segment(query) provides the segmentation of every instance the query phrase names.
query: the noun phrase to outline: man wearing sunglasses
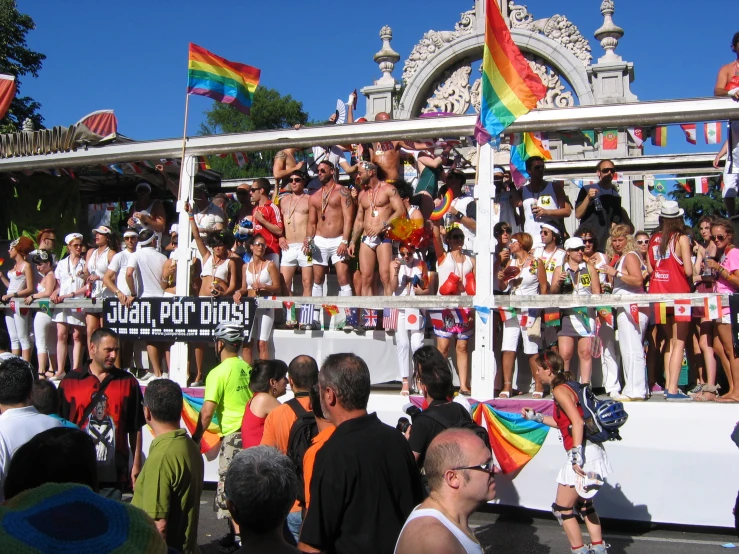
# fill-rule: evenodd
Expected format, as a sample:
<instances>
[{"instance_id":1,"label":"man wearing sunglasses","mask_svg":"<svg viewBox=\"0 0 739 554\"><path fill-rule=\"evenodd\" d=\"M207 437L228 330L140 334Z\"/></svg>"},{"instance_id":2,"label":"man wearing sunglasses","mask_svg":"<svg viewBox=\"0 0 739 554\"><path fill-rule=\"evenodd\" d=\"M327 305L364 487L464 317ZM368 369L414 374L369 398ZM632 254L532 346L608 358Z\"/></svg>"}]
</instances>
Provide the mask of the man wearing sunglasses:
<instances>
[{"instance_id":1,"label":"man wearing sunglasses","mask_svg":"<svg viewBox=\"0 0 739 554\"><path fill-rule=\"evenodd\" d=\"M304 296L310 296L313 283L313 265L311 249L305 245L309 215L309 197L304 192L306 181L304 174L299 171L293 171L287 178L290 193L284 196L280 202L280 207L284 224L284 236L279 238L279 246L282 251L282 256L280 264L280 272L285 283L287 295L292 295L292 284L296 269L300 267L301 276Z\"/></svg>"},{"instance_id":2,"label":"man wearing sunglasses","mask_svg":"<svg viewBox=\"0 0 739 554\"><path fill-rule=\"evenodd\" d=\"M495 498L495 467L491 451L475 433L467 429L447 429L435 437L427 450L424 467L430 490L429 497L411 513L402 530L394 554L475 553L482 553L483 549L469 525L469 518L479 506Z\"/></svg>"},{"instance_id":3,"label":"man wearing sunglasses","mask_svg":"<svg viewBox=\"0 0 739 554\"><path fill-rule=\"evenodd\" d=\"M625 224L634 229L633 225L627 213L622 207L619 192L613 182L617 175L614 163L610 160L601 160L596 167L596 174L599 179L598 183L584 186L580 189L576 202L575 214L581 225L586 225L595 229L597 234L598 244L605 245L610 233L611 226L618 224Z\"/></svg>"}]
</instances>

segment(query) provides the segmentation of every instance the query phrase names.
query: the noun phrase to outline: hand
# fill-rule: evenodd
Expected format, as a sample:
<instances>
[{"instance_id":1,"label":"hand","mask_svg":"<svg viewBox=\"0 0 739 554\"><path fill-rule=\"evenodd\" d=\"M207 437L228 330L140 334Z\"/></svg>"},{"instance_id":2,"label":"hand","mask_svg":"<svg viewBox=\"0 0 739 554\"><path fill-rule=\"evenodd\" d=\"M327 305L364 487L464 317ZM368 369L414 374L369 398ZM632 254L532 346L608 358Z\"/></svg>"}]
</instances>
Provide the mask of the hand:
<instances>
[{"instance_id":1,"label":"hand","mask_svg":"<svg viewBox=\"0 0 739 554\"><path fill-rule=\"evenodd\" d=\"M138 219L141 220L142 213L137 211L132 214L132 216L134 219Z\"/></svg>"},{"instance_id":2,"label":"hand","mask_svg":"<svg viewBox=\"0 0 739 554\"><path fill-rule=\"evenodd\" d=\"M337 255L342 257L347 255L348 249L347 245L346 244L342 242L337 248Z\"/></svg>"},{"instance_id":3,"label":"hand","mask_svg":"<svg viewBox=\"0 0 739 554\"><path fill-rule=\"evenodd\" d=\"M86 282L91 283L93 283L101 279L100 278L100 277L94 274L90 274L86 280Z\"/></svg>"},{"instance_id":4,"label":"hand","mask_svg":"<svg viewBox=\"0 0 739 554\"><path fill-rule=\"evenodd\" d=\"M408 441L410 438L412 425L409 425L404 433L404 435Z\"/></svg>"},{"instance_id":5,"label":"hand","mask_svg":"<svg viewBox=\"0 0 739 554\"><path fill-rule=\"evenodd\" d=\"M502 270L497 273L497 277L501 283L507 282L507 279L505 279L505 276L503 271Z\"/></svg>"},{"instance_id":6,"label":"hand","mask_svg":"<svg viewBox=\"0 0 739 554\"><path fill-rule=\"evenodd\" d=\"M714 168L718 169L720 164L721 157L718 154L714 159L713 164L712 164Z\"/></svg>"},{"instance_id":7,"label":"hand","mask_svg":"<svg viewBox=\"0 0 739 554\"><path fill-rule=\"evenodd\" d=\"M510 260L510 250L506 248L507 249L502 250L499 255L499 258L501 262L502 263L507 261Z\"/></svg>"},{"instance_id":8,"label":"hand","mask_svg":"<svg viewBox=\"0 0 739 554\"><path fill-rule=\"evenodd\" d=\"M135 227L136 223L133 218L132 216L130 219L129 217L127 224L128 222L128 227L133 228Z\"/></svg>"},{"instance_id":9,"label":"hand","mask_svg":"<svg viewBox=\"0 0 739 554\"><path fill-rule=\"evenodd\" d=\"M184 205L184 209L185 211L188 215L192 215L192 207L189 201L185 201Z\"/></svg>"},{"instance_id":10,"label":"hand","mask_svg":"<svg viewBox=\"0 0 739 554\"><path fill-rule=\"evenodd\" d=\"M711 258L707 258L705 259L704 260L704 264L712 270L717 271L721 269L722 267L715 259Z\"/></svg>"},{"instance_id":11,"label":"hand","mask_svg":"<svg viewBox=\"0 0 739 554\"><path fill-rule=\"evenodd\" d=\"M597 196L598 193L597 189L591 187L588 191L588 195L587 193L588 198L592 200L593 199Z\"/></svg>"},{"instance_id":12,"label":"hand","mask_svg":"<svg viewBox=\"0 0 739 554\"><path fill-rule=\"evenodd\" d=\"M413 287L413 290L416 295L423 295L425 294L425 290L419 286L417 285Z\"/></svg>"},{"instance_id":13,"label":"hand","mask_svg":"<svg viewBox=\"0 0 739 554\"><path fill-rule=\"evenodd\" d=\"M448 214L449 213L456 217L459 212L454 206L450 206L449 210Z\"/></svg>"},{"instance_id":14,"label":"hand","mask_svg":"<svg viewBox=\"0 0 739 554\"><path fill-rule=\"evenodd\" d=\"M573 464L573 469L575 473L582 477L586 477L587 475L579 464Z\"/></svg>"},{"instance_id":15,"label":"hand","mask_svg":"<svg viewBox=\"0 0 739 554\"><path fill-rule=\"evenodd\" d=\"M263 215L260 210L255 210L253 213L253 218L257 220L259 222L263 224L265 223L265 219Z\"/></svg>"},{"instance_id":16,"label":"hand","mask_svg":"<svg viewBox=\"0 0 739 554\"><path fill-rule=\"evenodd\" d=\"M582 466L584 462L582 451L583 447L581 446L576 446L567 451L567 453L569 462L574 466Z\"/></svg>"},{"instance_id":17,"label":"hand","mask_svg":"<svg viewBox=\"0 0 739 554\"><path fill-rule=\"evenodd\" d=\"M348 247L347 252L348 256L353 258L354 257L355 249L355 242L352 242Z\"/></svg>"},{"instance_id":18,"label":"hand","mask_svg":"<svg viewBox=\"0 0 739 554\"><path fill-rule=\"evenodd\" d=\"M171 264L170 265L166 272L164 276L166 277L170 277L175 275L176 273L177 267L175 263Z\"/></svg>"},{"instance_id":19,"label":"hand","mask_svg":"<svg viewBox=\"0 0 739 554\"><path fill-rule=\"evenodd\" d=\"M135 299L135 298L136 297L128 295L130 296L126 296L124 301L123 302L124 307L130 307Z\"/></svg>"},{"instance_id":20,"label":"hand","mask_svg":"<svg viewBox=\"0 0 739 554\"><path fill-rule=\"evenodd\" d=\"M397 275L399 272L401 265L399 260L396 259L391 262L391 268L393 272Z\"/></svg>"},{"instance_id":21,"label":"hand","mask_svg":"<svg viewBox=\"0 0 739 554\"><path fill-rule=\"evenodd\" d=\"M135 490L136 481L141 471L141 465L140 461L139 463L134 462L131 472L131 476L132 486Z\"/></svg>"},{"instance_id":22,"label":"hand","mask_svg":"<svg viewBox=\"0 0 739 554\"><path fill-rule=\"evenodd\" d=\"M32 295L30 295L24 299L24 303L27 305L30 305L33 301Z\"/></svg>"},{"instance_id":23,"label":"hand","mask_svg":"<svg viewBox=\"0 0 739 554\"><path fill-rule=\"evenodd\" d=\"M380 235L385 229L384 225L380 222L376 223L365 230L365 235L369 237L374 237Z\"/></svg>"},{"instance_id":24,"label":"hand","mask_svg":"<svg viewBox=\"0 0 739 554\"><path fill-rule=\"evenodd\" d=\"M50 297L50 300L54 303L60 303L63 301L62 300L59 294L59 291L54 291Z\"/></svg>"},{"instance_id":25,"label":"hand","mask_svg":"<svg viewBox=\"0 0 739 554\"><path fill-rule=\"evenodd\" d=\"M3 295L2 297L2 301L4 302L8 302L13 297L10 295Z\"/></svg>"},{"instance_id":26,"label":"hand","mask_svg":"<svg viewBox=\"0 0 739 554\"><path fill-rule=\"evenodd\" d=\"M289 245L287 241L283 236L278 239L278 243L281 249L281 250L285 251L289 250Z\"/></svg>"},{"instance_id":27,"label":"hand","mask_svg":"<svg viewBox=\"0 0 739 554\"><path fill-rule=\"evenodd\" d=\"M242 297L243 296L241 290L237 290L234 294L233 297L234 303L238 304L241 303ZM195 442L199 442L199 439L198 441Z\"/></svg>"}]
</instances>

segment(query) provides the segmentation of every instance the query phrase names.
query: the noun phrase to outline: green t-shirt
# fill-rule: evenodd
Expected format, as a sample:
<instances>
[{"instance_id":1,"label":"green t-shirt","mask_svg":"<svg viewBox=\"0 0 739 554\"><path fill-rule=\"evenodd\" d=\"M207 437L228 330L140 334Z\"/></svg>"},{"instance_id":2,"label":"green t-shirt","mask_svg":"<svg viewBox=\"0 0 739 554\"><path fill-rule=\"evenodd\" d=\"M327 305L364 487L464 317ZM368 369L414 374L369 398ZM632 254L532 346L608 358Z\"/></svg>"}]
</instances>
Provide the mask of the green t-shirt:
<instances>
[{"instance_id":1,"label":"green t-shirt","mask_svg":"<svg viewBox=\"0 0 739 554\"><path fill-rule=\"evenodd\" d=\"M199 552L198 545L197 529L201 496L204 476L204 463L198 447L183 428L157 436L152 442L148 457L136 482L132 504L143 510L153 519L167 519L166 541L169 546L184 554L194 554Z\"/></svg>"},{"instance_id":2,"label":"green t-shirt","mask_svg":"<svg viewBox=\"0 0 739 554\"><path fill-rule=\"evenodd\" d=\"M245 408L252 396L249 386L251 366L239 357L233 357L227 359L210 371L207 376L204 397L204 401L211 401L217 405L215 414L220 425L222 435L226 436L240 431Z\"/></svg>"}]
</instances>

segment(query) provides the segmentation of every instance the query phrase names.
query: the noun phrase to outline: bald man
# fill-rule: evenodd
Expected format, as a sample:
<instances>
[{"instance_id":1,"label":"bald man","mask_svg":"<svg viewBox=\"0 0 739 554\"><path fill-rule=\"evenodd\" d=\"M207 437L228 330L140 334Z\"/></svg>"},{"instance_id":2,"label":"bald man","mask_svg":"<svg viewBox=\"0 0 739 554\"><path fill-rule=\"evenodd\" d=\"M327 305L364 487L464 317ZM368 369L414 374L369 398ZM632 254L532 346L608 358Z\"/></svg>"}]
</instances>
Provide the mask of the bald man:
<instances>
[{"instance_id":1,"label":"bald man","mask_svg":"<svg viewBox=\"0 0 739 554\"><path fill-rule=\"evenodd\" d=\"M427 450L424 466L430 490L429 497L412 512L401 531L394 554L482 554L483 550L469 526L469 518L482 504L495 498L494 462L491 451L475 433L466 429L448 429L436 436Z\"/></svg>"}]
</instances>

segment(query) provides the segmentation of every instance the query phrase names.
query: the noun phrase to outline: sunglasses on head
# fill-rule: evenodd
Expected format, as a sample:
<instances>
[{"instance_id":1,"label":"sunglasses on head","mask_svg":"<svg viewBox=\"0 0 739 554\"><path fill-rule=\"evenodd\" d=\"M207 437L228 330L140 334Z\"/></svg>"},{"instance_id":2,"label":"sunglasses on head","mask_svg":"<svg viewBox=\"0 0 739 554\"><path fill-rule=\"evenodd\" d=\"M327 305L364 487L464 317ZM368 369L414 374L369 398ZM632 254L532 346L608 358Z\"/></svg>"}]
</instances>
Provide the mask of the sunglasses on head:
<instances>
[{"instance_id":1,"label":"sunglasses on head","mask_svg":"<svg viewBox=\"0 0 739 554\"><path fill-rule=\"evenodd\" d=\"M711 235L711 240L716 241L724 241L727 237L727 235L723 235L719 234L721 235Z\"/></svg>"}]
</instances>

